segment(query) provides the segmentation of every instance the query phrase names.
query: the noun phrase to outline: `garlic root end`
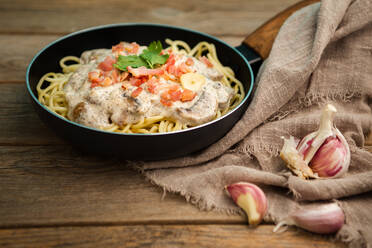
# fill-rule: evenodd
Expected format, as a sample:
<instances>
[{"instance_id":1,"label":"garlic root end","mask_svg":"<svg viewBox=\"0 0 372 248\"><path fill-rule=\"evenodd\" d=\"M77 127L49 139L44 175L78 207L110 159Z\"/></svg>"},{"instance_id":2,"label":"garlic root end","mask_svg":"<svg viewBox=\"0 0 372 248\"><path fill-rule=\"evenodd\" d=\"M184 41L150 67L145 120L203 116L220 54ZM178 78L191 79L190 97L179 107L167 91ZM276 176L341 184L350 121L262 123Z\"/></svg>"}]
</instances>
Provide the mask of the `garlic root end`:
<instances>
[{"instance_id":1,"label":"garlic root end","mask_svg":"<svg viewBox=\"0 0 372 248\"><path fill-rule=\"evenodd\" d=\"M282 233L286 231L288 228L288 222L287 224L286 220L282 220L284 221L280 221L275 227L274 226L273 233L279 232L277 233ZM278 232L279 229L280 229L282 230Z\"/></svg>"}]
</instances>

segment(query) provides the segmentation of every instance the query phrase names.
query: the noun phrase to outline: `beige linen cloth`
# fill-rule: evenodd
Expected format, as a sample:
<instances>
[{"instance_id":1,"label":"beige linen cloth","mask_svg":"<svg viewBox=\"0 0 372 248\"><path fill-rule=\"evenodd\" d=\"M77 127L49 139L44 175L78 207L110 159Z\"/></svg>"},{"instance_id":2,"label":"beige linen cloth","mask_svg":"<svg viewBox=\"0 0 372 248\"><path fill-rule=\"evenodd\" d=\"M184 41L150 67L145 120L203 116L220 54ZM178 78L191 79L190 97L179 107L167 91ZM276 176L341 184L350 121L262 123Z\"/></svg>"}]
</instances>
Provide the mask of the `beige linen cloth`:
<instances>
[{"instance_id":1,"label":"beige linen cloth","mask_svg":"<svg viewBox=\"0 0 372 248\"><path fill-rule=\"evenodd\" d=\"M353 247L372 247L372 167L372 154L363 149L364 142L372 127L372 0L324 0L320 3L313 4L295 13L285 22L276 39L269 57L262 66L257 80L258 84L253 100L242 118L226 136L208 148L196 154L166 161L135 163L148 179L168 192L178 193L203 210L215 209L230 212L241 211L224 192L224 186L239 181L251 182L261 186L268 198L269 208L265 220L277 222L298 205L314 203L320 204L327 200L338 199L346 215L346 225L334 236ZM281 136L294 136L300 138L317 129L322 106L327 102L332 102L338 110L335 120L335 124L345 136L351 148L351 161L349 172L341 179L304 180L292 175L278 156L283 143Z\"/></svg>"}]
</instances>

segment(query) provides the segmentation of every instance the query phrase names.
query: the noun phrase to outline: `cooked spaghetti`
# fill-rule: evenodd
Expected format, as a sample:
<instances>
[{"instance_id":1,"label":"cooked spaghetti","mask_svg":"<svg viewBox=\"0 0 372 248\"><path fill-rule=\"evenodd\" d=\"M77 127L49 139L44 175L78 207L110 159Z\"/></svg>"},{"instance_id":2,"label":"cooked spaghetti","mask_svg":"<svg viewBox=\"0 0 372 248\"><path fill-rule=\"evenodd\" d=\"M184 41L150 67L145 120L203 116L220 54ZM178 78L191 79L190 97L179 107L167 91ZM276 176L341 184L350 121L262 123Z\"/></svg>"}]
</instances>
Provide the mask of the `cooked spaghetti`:
<instances>
[{"instance_id":1,"label":"cooked spaghetti","mask_svg":"<svg viewBox=\"0 0 372 248\"><path fill-rule=\"evenodd\" d=\"M37 84L38 100L52 111L61 116L72 121L88 126L114 132L131 133L160 133L180 130L199 125L220 117L236 107L243 99L245 95L242 83L236 78L232 69L222 65L217 56L215 47L212 43L201 42L191 49L184 41L166 39L166 43L170 46L165 49L159 49L159 43L152 44L148 47L140 46L136 43L122 42L110 49L98 49L84 52L81 57L68 56L61 59L60 64L63 73L50 72L44 75Z\"/></svg>"}]
</instances>

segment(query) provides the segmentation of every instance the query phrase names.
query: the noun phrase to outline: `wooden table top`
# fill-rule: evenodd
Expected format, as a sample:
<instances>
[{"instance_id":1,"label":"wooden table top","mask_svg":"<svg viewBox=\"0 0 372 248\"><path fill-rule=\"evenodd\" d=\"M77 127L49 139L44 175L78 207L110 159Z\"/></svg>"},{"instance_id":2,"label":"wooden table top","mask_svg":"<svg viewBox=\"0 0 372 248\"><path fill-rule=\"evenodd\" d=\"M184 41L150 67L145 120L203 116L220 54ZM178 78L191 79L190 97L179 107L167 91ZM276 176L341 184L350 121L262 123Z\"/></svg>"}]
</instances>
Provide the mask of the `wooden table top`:
<instances>
[{"instance_id":1,"label":"wooden table top","mask_svg":"<svg viewBox=\"0 0 372 248\"><path fill-rule=\"evenodd\" d=\"M170 1L150 0L138 1L102 0L1 0L0 5L0 198L0 247L276 247L344 247L339 243L331 241L331 237L316 235L293 228L282 234L272 234L273 224L267 223L253 229L247 226L245 217L215 212L202 212L179 196L168 193L162 200L162 190L145 181L142 176L130 168L124 167L114 160L110 161L81 154L54 134L41 122L30 104L25 87L25 76L26 68L31 59L39 50L50 42L68 33L91 26L122 22L146 22L170 24L189 28L215 35L233 45L239 45L244 37L277 13L298 1L296 0L237 0L229 1L207 0Z\"/></svg>"}]
</instances>

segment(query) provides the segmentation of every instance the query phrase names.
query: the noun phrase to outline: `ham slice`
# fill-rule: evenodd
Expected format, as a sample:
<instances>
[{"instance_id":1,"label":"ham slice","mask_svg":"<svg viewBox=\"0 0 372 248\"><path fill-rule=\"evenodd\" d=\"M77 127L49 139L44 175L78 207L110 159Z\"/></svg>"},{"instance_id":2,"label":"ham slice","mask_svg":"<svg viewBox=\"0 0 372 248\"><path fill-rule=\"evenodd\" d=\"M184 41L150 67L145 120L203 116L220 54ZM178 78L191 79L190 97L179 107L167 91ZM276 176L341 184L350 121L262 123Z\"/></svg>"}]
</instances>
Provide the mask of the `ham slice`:
<instances>
[{"instance_id":1,"label":"ham slice","mask_svg":"<svg viewBox=\"0 0 372 248\"><path fill-rule=\"evenodd\" d=\"M164 73L164 70L160 68L154 69L149 69L143 66L142 66L138 68L133 68L130 66L128 66L127 69L131 74L135 77L147 76L160 75Z\"/></svg>"}]
</instances>

